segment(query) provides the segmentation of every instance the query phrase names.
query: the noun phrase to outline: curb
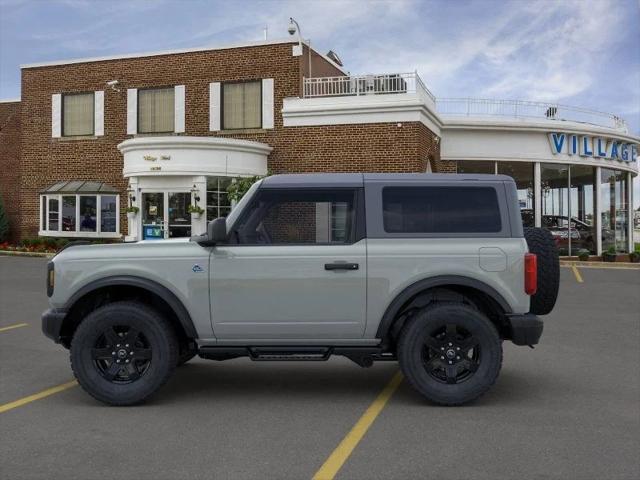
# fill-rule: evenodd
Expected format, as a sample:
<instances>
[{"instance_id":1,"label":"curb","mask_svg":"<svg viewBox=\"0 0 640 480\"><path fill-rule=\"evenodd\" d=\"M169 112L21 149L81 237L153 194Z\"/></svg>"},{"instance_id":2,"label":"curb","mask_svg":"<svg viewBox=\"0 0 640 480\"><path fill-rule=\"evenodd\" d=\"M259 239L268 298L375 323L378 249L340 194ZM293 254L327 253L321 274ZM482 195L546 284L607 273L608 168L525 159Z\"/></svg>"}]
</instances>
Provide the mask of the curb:
<instances>
[{"instance_id":1,"label":"curb","mask_svg":"<svg viewBox=\"0 0 640 480\"><path fill-rule=\"evenodd\" d=\"M56 253L34 252L25 252L5 250L0 250L0 256L5 256L28 257L52 258Z\"/></svg>"},{"instance_id":2,"label":"curb","mask_svg":"<svg viewBox=\"0 0 640 480\"><path fill-rule=\"evenodd\" d=\"M640 263L622 262L599 262L595 261L591 262L573 261L560 260L560 265L568 267L574 266L584 268L591 268L614 269L635 269L640 270Z\"/></svg>"}]
</instances>

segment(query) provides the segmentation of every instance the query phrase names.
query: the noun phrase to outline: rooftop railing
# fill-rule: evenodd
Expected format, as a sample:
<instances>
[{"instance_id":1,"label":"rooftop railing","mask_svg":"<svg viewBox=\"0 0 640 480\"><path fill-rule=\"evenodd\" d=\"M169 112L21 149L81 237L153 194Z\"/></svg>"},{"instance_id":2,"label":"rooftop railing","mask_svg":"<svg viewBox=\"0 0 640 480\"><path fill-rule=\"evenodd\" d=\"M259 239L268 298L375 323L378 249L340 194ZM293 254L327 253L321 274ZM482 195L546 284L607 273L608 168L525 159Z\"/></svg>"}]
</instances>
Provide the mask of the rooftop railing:
<instances>
[{"instance_id":1,"label":"rooftop railing","mask_svg":"<svg viewBox=\"0 0 640 480\"><path fill-rule=\"evenodd\" d=\"M626 122L621 118L615 115L599 111L559 104L518 100L506 100L459 98L437 98L436 103L437 112L444 115L456 115L481 117L485 116L490 117L494 116L530 119L541 119L580 122L620 130L628 132Z\"/></svg>"},{"instance_id":2,"label":"rooftop railing","mask_svg":"<svg viewBox=\"0 0 640 480\"><path fill-rule=\"evenodd\" d=\"M424 93L435 103L435 98L422 81L416 72L408 73L378 74L351 76L319 77L304 78L304 98L324 97L390 94L413 93Z\"/></svg>"},{"instance_id":3,"label":"rooftop railing","mask_svg":"<svg viewBox=\"0 0 640 480\"><path fill-rule=\"evenodd\" d=\"M599 111L553 103L513 100L478 99L472 98L436 98L428 89L416 72L406 73L377 74L350 76L314 77L304 79L304 98L355 96L389 94L415 94L426 97L425 101L434 102L438 113L445 115L456 115L474 117L506 117L528 119L542 119L583 123L615 129L628 133L628 129L625 120L615 115Z\"/></svg>"}]
</instances>

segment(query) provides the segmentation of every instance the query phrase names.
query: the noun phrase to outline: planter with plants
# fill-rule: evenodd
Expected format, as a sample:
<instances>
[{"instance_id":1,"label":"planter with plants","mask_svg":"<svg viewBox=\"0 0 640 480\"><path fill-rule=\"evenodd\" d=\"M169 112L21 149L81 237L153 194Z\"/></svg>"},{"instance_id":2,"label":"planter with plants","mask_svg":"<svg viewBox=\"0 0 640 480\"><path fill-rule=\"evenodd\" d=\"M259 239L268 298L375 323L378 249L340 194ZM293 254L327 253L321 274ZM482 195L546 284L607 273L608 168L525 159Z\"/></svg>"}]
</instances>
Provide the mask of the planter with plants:
<instances>
[{"instance_id":1,"label":"planter with plants","mask_svg":"<svg viewBox=\"0 0 640 480\"><path fill-rule=\"evenodd\" d=\"M199 205L192 205L192 204L188 206L187 210L191 215L194 220L200 219L205 210L200 207Z\"/></svg>"},{"instance_id":2,"label":"planter with plants","mask_svg":"<svg viewBox=\"0 0 640 480\"><path fill-rule=\"evenodd\" d=\"M629 256L631 262L634 263L640 263L640 249L636 249L636 250L630 253Z\"/></svg>"},{"instance_id":3,"label":"planter with plants","mask_svg":"<svg viewBox=\"0 0 640 480\"><path fill-rule=\"evenodd\" d=\"M602 253L603 261L608 262L615 262L617 257L617 253L615 247L616 246L610 246L607 250L607 251Z\"/></svg>"},{"instance_id":4,"label":"planter with plants","mask_svg":"<svg viewBox=\"0 0 640 480\"><path fill-rule=\"evenodd\" d=\"M588 261L589 259L590 254L588 250L586 249L579 249L577 255L579 260L582 261Z\"/></svg>"},{"instance_id":5,"label":"planter with plants","mask_svg":"<svg viewBox=\"0 0 640 480\"><path fill-rule=\"evenodd\" d=\"M127 216L129 220L133 220L136 216L139 211L139 207L135 206L130 206L126 208L126 210Z\"/></svg>"}]
</instances>

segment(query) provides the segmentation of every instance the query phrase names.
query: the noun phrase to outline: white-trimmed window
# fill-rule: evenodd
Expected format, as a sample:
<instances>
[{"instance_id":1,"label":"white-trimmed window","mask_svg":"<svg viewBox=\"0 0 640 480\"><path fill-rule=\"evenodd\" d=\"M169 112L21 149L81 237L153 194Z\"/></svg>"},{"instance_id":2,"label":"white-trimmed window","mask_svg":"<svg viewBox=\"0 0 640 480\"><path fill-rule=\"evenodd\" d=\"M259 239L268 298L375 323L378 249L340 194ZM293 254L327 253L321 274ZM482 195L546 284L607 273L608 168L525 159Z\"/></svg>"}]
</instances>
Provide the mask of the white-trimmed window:
<instances>
[{"instance_id":1,"label":"white-trimmed window","mask_svg":"<svg viewBox=\"0 0 640 480\"><path fill-rule=\"evenodd\" d=\"M228 186L232 183L233 179L230 177L207 177L207 201L206 206L207 222L219 217L226 217L230 212L232 207L231 202L228 197L227 190Z\"/></svg>"},{"instance_id":2,"label":"white-trimmed window","mask_svg":"<svg viewBox=\"0 0 640 480\"><path fill-rule=\"evenodd\" d=\"M138 90L138 108L137 106L138 117L137 121L138 127L138 133L165 133L174 132L175 126L175 90L173 86L169 88L162 88L144 89Z\"/></svg>"},{"instance_id":3,"label":"white-trimmed window","mask_svg":"<svg viewBox=\"0 0 640 480\"><path fill-rule=\"evenodd\" d=\"M62 137L77 136L94 136L95 104L94 92L62 94Z\"/></svg>"},{"instance_id":4,"label":"white-trimmed window","mask_svg":"<svg viewBox=\"0 0 640 480\"><path fill-rule=\"evenodd\" d=\"M99 90L94 92L80 92L53 94L51 106L52 121L51 125L52 137L56 138L65 137L91 137L104 135L104 92Z\"/></svg>"},{"instance_id":5,"label":"white-trimmed window","mask_svg":"<svg viewBox=\"0 0 640 480\"><path fill-rule=\"evenodd\" d=\"M71 182L60 182L43 191L40 196L40 236L78 237L97 237L116 238L120 236L119 229L119 194L111 187L101 182L69 181Z\"/></svg>"},{"instance_id":6,"label":"white-trimmed window","mask_svg":"<svg viewBox=\"0 0 640 480\"><path fill-rule=\"evenodd\" d=\"M248 81L250 82L224 83L222 86L222 127L224 130L245 129L258 129L262 127L262 81Z\"/></svg>"}]
</instances>

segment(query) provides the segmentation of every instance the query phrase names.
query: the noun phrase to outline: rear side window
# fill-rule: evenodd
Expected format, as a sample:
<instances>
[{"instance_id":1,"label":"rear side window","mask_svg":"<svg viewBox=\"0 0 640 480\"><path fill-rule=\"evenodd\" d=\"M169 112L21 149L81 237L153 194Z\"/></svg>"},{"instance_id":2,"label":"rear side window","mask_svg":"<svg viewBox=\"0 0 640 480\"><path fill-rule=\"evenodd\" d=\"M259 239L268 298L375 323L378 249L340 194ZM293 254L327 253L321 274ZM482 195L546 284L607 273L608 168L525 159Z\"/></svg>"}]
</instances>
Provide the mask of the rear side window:
<instances>
[{"instance_id":1,"label":"rear side window","mask_svg":"<svg viewBox=\"0 0 640 480\"><path fill-rule=\"evenodd\" d=\"M384 228L387 233L497 233L502 229L499 205L496 190L490 187L439 187L384 187L383 192L383 218Z\"/></svg>"}]
</instances>

